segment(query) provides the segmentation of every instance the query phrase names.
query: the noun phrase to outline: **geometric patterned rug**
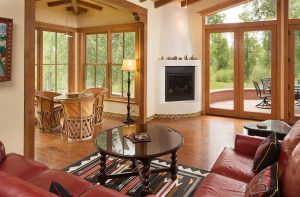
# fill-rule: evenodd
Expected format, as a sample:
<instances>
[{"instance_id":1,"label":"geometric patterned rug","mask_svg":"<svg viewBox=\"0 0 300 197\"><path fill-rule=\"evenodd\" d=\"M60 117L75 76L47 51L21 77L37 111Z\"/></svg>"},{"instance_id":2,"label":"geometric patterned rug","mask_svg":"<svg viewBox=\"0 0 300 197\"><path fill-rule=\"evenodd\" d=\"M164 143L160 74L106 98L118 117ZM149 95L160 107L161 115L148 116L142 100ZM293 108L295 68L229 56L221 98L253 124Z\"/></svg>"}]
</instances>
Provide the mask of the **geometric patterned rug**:
<instances>
[{"instance_id":1,"label":"geometric patterned rug","mask_svg":"<svg viewBox=\"0 0 300 197\"><path fill-rule=\"evenodd\" d=\"M203 179L204 179L209 172L204 170L181 165L178 164L177 178L175 181L171 180L169 172L166 172L151 174L150 178L151 186L154 195L164 197L164 196L168 197L172 196L177 197L184 197L193 196L194 193ZM96 152L66 168L64 170L77 176L84 178L89 181L95 184L97 183L97 176L99 172L99 159L100 155L99 152ZM141 196L142 186L140 181L139 176L132 176L130 177L121 178L113 179L108 179L105 185L107 187L126 194L130 196L137 197ZM130 166L131 162L126 160L112 157L108 157L106 165L107 165L106 170L107 173L118 173L123 172L130 171ZM151 169L169 166L169 162L164 160L156 159L151 162Z\"/></svg>"}]
</instances>

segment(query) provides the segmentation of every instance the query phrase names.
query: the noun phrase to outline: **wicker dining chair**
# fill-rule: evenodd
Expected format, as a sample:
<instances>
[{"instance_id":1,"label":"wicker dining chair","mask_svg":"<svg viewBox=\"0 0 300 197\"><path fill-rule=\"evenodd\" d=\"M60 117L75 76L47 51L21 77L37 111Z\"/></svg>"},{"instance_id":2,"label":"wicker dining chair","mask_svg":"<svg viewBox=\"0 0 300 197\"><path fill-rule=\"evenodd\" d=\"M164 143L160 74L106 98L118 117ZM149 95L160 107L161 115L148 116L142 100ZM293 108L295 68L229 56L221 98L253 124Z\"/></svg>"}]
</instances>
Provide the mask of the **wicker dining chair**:
<instances>
[{"instance_id":1,"label":"wicker dining chair","mask_svg":"<svg viewBox=\"0 0 300 197\"><path fill-rule=\"evenodd\" d=\"M92 93L94 95L95 101L94 109L95 119L95 125L97 125L101 124L102 120L102 117L104 105L104 97L107 91L107 89L105 88L88 88L81 92L86 93Z\"/></svg>"},{"instance_id":2,"label":"wicker dining chair","mask_svg":"<svg viewBox=\"0 0 300 197\"><path fill-rule=\"evenodd\" d=\"M91 139L94 133L94 100L93 96L88 98L75 98L65 99L61 101L63 106L64 116L64 127L66 135L67 135L68 141L82 141L86 140Z\"/></svg>"},{"instance_id":3,"label":"wicker dining chair","mask_svg":"<svg viewBox=\"0 0 300 197\"><path fill-rule=\"evenodd\" d=\"M62 105L58 103L55 103L53 99L56 96L62 95L61 94L54 92L44 91L42 92L38 92L35 94L37 106L38 122L38 130L41 132L60 132L62 128L62 126L60 123L61 118L61 114L63 110Z\"/></svg>"}]
</instances>

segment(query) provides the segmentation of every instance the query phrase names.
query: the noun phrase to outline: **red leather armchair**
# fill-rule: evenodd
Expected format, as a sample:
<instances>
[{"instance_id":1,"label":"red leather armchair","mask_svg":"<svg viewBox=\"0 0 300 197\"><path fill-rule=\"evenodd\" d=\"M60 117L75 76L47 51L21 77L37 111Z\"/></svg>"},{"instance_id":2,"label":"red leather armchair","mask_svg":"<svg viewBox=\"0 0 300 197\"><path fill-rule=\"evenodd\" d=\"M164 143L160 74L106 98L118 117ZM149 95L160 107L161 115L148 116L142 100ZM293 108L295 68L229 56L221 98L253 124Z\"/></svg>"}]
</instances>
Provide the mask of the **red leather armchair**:
<instances>
[{"instance_id":1,"label":"red leather armchair","mask_svg":"<svg viewBox=\"0 0 300 197\"><path fill-rule=\"evenodd\" d=\"M25 196L40 197L57 196L47 191L50 187L52 180L59 182L62 185L72 194L76 197L78 196L89 197L99 196L112 197L126 196L126 195L104 187L97 185L93 186L90 182L63 171L50 169L45 165L36 161L28 159L20 155L13 153L6 154L4 146L0 140L0 196L12 197Z\"/></svg>"},{"instance_id":2,"label":"red leather armchair","mask_svg":"<svg viewBox=\"0 0 300 197\"><path fill-rule=\"evenodd\" d=\"M225 148L213 166L210 173L202 182L200 186L196 191L195 196L218 196L222 197L231 196L244 196L247 185L256 174L252 171L253 163L253 159L258 146L261 143L262 139L257 137L240 135L236 135L235 144L234 148ZM287 135L281 143L280 155L278 160L279 166L279 181L281 186L280 191L285 197L296 197L300 196L300 120L293 127L289 134Z\"/></svg>"}]
</instances>

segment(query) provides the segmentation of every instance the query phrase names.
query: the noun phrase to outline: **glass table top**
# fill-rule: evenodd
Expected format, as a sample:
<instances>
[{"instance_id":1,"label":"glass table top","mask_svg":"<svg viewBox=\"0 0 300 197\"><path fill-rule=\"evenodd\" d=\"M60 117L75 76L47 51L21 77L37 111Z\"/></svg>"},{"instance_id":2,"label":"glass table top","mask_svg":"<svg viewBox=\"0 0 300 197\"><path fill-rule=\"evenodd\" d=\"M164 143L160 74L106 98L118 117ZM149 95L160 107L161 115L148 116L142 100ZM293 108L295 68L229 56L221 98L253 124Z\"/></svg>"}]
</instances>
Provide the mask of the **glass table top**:
<instances>
[{"instance_id":1,"label":"glass table top","mask_svg":"<svg viewBox=\"0 0 300 197\"><path fill-rule=\"evenodd\" d=\"M96 137L95 142L96 146L100 152L103 152L109 155L127 158L138 158L155 157L164 155L172 152L177 150L181 146L183 142L183 138L181 134L177 131L171 128L166 127L158 125L150 124L136 124L132 125L127 125L113 128L105 131L100 134ZM146 132L150 136L151 140L150 142L142 142L134 143L124 136L133 133L141 133Z\"/></svg>"}]
</instances>

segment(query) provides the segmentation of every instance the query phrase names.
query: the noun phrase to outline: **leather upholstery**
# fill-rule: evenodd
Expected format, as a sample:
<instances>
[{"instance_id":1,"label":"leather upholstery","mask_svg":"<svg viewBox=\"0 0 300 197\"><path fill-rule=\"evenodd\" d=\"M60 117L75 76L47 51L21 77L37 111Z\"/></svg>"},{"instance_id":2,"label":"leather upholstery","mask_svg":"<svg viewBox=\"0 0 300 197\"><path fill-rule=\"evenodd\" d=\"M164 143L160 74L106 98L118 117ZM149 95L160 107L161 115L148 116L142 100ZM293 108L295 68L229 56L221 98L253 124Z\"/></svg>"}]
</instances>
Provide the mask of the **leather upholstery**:
<instances>
[{"instance_id":1,"label":"leather upholstery","mask_svg":"<svg viewBox=\"0 0 300 197\"><path fill-rule=\"evenodd\" d=\"M261 138L249 136L244 135L236 134L234 150L238 153L244 154L253 158L255 155L257 149L260 144L263 140L263 138Z\"/></svg>"},{"instance_id":2,"label":"leather upholstery","mask_svg":"<svg viewBox=\"0 0 300 197\"><path fill-rule=\"evenodd\" d=\"M82 195L80 196L83 197L95 197L100 194L102 195L100 196L107 197L112 197L116 196L116 192L115 191L102 186L96 185L94 186ZM118 193L118 197L125 197L128 196L121 193Z\"/></svg>"},{"instance_id":3,"label":"leather upholstery","mask_svg":"<svg viewBox=\"0 0 300 197\"><path fill-rule=\"evenodd\" d=\"M225 148L222 152L212 168L211 172L235 179L238 180L246 182L250 182L250 180L257 174L252 171L253 163L253 157L246 155L240 154L236 152L231 148Z\"/></svg>"},{"instance_id":4,"label":"leather upholstery","mask_svg":"<svg viewBox=\"0 0 300 197\"><path fill-rule=\"evenodd\" d=\"M53 197L57 196L31 184L17 177L7 173L0 171L0 196L13 197Z\"/></svg>"},{"instance_id":5,"label":"leather upholstery","mask_svg":"<svg viewBox=\"0 0 300 197\"><path fill-rule=\"evenodd\" d=\"M5 147L4 146L2 142L0 140L0 164L3 162L6 157Z\"/></svg>"},{"instance_id":6,"label":"leather upholstery","mask_svg":"<svg viewBox=\"0 0 300 197\"><path fill-rule=\"evenodd\" d=\"M33 160L27 159L23 156L13 153L9 153L6 158L4 162L0 165L0 171L2 171L13 175L26 180L39 174L44 171L48 169L48 167L41 163L37 162Z\"/></svg>"},{"instance_id":7,"label":"leather upholstery","mask_svg":"<svg viewBox=\"0 0 300 197\"><path fill-rule=\"evenodd\" d=\"M81 178L60 170L49 170L47 166L41 163L28 159L23 156L14 153L6 154L6 157L0 165L0 196L11 197L50 197L57 196L49 192L48 193L52 180L59 182L65 188L71 192L75 197L80 196L106 196L110 197L115 196L127 196L120 193L102 186L97 186L97 188L94 188L91 183ZM0 142L0 152L5 153L4 145ZM93 189L90 192L89 189ZM89 192L86 194L84 193Z\"/></svg>"},{"instance_id":8,"label":"leather upholstery","mask_svg":"<svg viewBox=\"0 0 300 197\"><path fill-rule=\"evenodd\" d=\"M210 173L202 182L196 192L195 196L237 196L243 196L246 188L242 187L251 181L250 180L256 175L252 171L253 165L253 161L256 150L263 138L259 138L251 136L236 135L235 144L235 148L225 148L215 163ZM282 140L281 147L280 156L278 160L279 166L279 182L281 183L280 192L287 197L298 197L300 193L300 120L293 127L287 136Z\"/></svg>"},{"instance_id":9,"label":"leather upholstery","mask_svg":"<svg viewBox=\"0 0 300 197\"><path fill-rule=\"evenodd\" d=\"M60 184L73 195L75 196L79 196L88 190L92 185L93 184L81 178L75 176L71 174L58 170L47 170L29 180L29 182L30 182L37 186L46 190L50 190L49 189L53 179L54 180Z\"/></svg>"},{"instance_id":10,"label":"leather upholstery","mask_svg":"<svg viewBox=\"0 0 300 197\"><path fill-rule=\"evenodd\" d=\"M284 139L281 144L280 156L278 161L279 165L279 175L281 178L281 176L284 172L284 170L286 167L288 163L289 157L296 146L300 141L300 121L299 121L295 123L290 132L288 134Z\"/></svg>"},{"instance_id":11,"label":"leather upholstery","mask_svg":"<svg viewBox=\"0 0 300 197\"><path fill-rule=\"evenodd\" d=\"M243 197L245 193L247 183L230 178L220 175L212 173L211 173L202 181L201 186L196 192L194 196L195 197L212 197L210 196L219 197Z\"/></svg>"},{"instance_id":12,"label":"leather upholstery","mask_svg":"<svg viewBox=\"0 0 300 197\"><path fill-rule=\"evenodd\" d=\"M295 148L292 153L285 170L281 180L281 187L283 195L283 196L290 197L299 197L300 195L300 142Z\"/></svg>"}]
</instances>

